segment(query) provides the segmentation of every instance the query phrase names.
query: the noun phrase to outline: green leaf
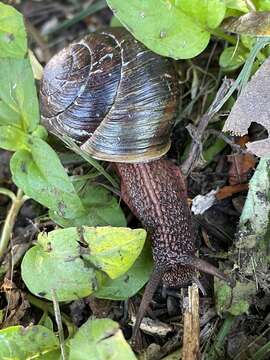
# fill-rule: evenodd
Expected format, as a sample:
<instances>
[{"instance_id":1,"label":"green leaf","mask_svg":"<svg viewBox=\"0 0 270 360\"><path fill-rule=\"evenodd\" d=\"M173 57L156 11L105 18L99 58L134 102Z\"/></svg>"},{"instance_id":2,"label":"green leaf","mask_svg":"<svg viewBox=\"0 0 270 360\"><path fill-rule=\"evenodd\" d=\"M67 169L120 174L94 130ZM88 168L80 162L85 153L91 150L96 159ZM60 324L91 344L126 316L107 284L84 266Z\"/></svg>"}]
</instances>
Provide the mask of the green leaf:
<instances>
[{"instance_id":1,"label":"green leaf","mask_svg":"<svg viewBox=\"0 0 270 360\"><path fill-rule=\"evenodd\" d=\"M15 326L9 327L0 331L0 349L1 359L11 359L9 360L18 359L32 359L36 358L44 360L55 359L59 357L60 353L58 349L59 347L59 343L57 338L55 334L50 330L45 327L38 325L25 328L21 326Z\"/></svg>"},{"instance_id":2,"label":"green leaf","mask_svg":"<svg viewBox=\"0 0 270 360\"><path fill-rule=\"evenodd\" d=\"M242 12L249 12L249 9L247 5L247 1L245 0L226 0L226 7L232 9L238 10Z\"/></svg>"},{"instance_id":3,"label":"green leaf","mask_svg":"<svg viewBox=\"0 0 270 360\"><path fill-rule=\"evenodd\" d=\"M21 121L21 117L19 113L15 111L10 107L0 98L0 126L3 125L8 125L10 124L15 127L22 127ZM0 63L1 65L1 61L0 59ZM1 73L1 68L0 71Z\"/></svg>"},{"instance_id":4,"label":"green leaf","mask_svg":"<svg viewBox=\"0 0 270 360\"><path fill-rule=\"evenodd\" d=\"M87 244L89 244L89 255L84 255L84 258L94 264L99 269L106 273L110 278L114 279L125 273L133 264L141 252L146 238L146 231L143 229L136 229L132 230L127 228L98 227L96 228L84 228L83 237Z\"/></svg>"},{"instance_id":5,"label":"green leaf","mask_svg":"<svg viewBox=\"0 0 270 360\"><path fill-rule=\"evenodd\" d=\"M248 312L250 304L249 303L246 299L240 299L239 301L234 304L230 307L229 311L231 315L238 316Z\"/></svg>"},{"instance_id":6,"label":"green leaf","mask_svg":"<svg viewBox=\"0 0 270 360\"><path fill-rule=\"evenodd\" d=\"M137 0L124 1L120 0L107 0L108 4L111 8L115 15L128 30L140 41L153 51L159 54L177 59L182 59L191 58L197 55L203 51L207 45L210 39L210 32L209 28L214 28L218 26L225 16L225 1L221 0L198 0L194 1L186 0L176 1L177 7L172 1L156 0L141 1Z\"/></svg>"},{"instance_id":7,"label":"green leaf","mask_svg":"<svg viewBox=\"0 0 270 360\"><path fill-rule=\"evenodd\" d=\"M45 317L44 314L42 318L39 322L39 325L41 325L47 328L52 331L53 331L53 327L54 327L52 319L51 320L50 316L46 315Z\"/></svg>"},{"instance_id":8,"label":"green leaf","mask_svg":"<svg viewBox=\"0 0 270 360\"><path fill-rule=\"evenodd\" d=\"M57 214L56 214L51 211L50 214L51 219L58 224L63 227L82 226L82 225L91 226L104 226L108 225L122 227L126 227L126 220L123 212L116 198L112 196L110 192L104 188L100 186L96 186L86 183L82 187L79 183L75 183L75 187L77 190L80 186L82 188L78 193L85 209L85 212L81 216L70 219L66 219Z\"/></svg>"},{"instance_id":9,"label":"green leaf","mask_svg":"<svg viewBox=\"0 0 270 360\"><path fill-rule=\"evenodd\" d=\"M70 360L111 360L115 359L120 360L136 360L136 358L127 342L126 341L117 323L109 319L98 319L94 320L89 320L84 324L70 341Z\"/></svg>"},{"instance_id":10,"label":"green leaf","mask_svg":"<svg viewBox=\"0 0 270 360\"><path fill-rule=\"evenodd\" d=\"M59 301L70 301L87 296L97 289L98 285L101 283L105 273L112 278L120 276L126 272L132 266L142 249L146 236L146 232L142 229L133 230L126 228L120 228L102 227L98 228L82 227L80 228L73 228L61 229L53 231L48 234L40 234L38 238L37 245L30 249L23 258L22 267L22 276L24 281L31 292L38 296L44 297L48 299L52 298L52 289L56 289L56 294Z\"/></svg>"},{"instance_id":11,"label":"green leaf","mask_svg":"<svg viewBox=\"0 0 270 360\"><path fill-rule=\"evenodd\" d=\"M257 11L269 11L270 9L270 0L253 0L253 2L256 7Z\"/></svg>"},{"instance_id":12,"label":"green leaf","mask_svg":"<svg viewBox=\"0 0 270 360\"><path fill-rule=\"evenodd\" d=\"M251 50L254 46L257 40L256 37L249 35L242 35L240 36L242 44L248 49Z\"/></svg>"},{"instance_id":13,"label":"green leaf","mask_svg":"<svg viewBox=\"0 0 270 360\"><path fill-rule=\"evenodd\" d=\"M208 163L214 160L214 157L224 149L227 145L222 139L219 139L215 140L213 144L212 144L203 151L203 159Z\"/></svg>"},{"instance_id":14,"label":"green leaf","mask_svg":"<svg viewBox=\"0 0 270 360\"><path fill-rule=\"evenodd\" d=\"M227 48L223 50L222 54L220 55L219 64L223 69L225 71L231 71L235 70L245 63L246 60L249 53L250 52L246 51L239 47L235 48L236 47L227 47Z\"/></svg>"},{"instance_id":15,"label":"green leaf","mask_svg":"<svg viewBox=\"0 0 270 360\"><path fill-rule=\"evenodd\" d=\"M16 10L11 6L0 3L0 57L23 58L25 54L27 49L27 45L26 34L23 20L23 16Z\"/></svg>"},{"instance_id":16,"label":"green leaf","mask_svg":"<svg viewBox=\"0 0 270 360\"><path fill-rule=\"evenodd\" d=\"M145 284L148 280L153 267L152 253L151 252L150 244L147 242L142 252L131 268L123 275L113 280L108 277L103 280L101 286L94 294L95 297L99 298L117 300L125 300L131 297L137 293Z\"/></svg>"},{"instance_id":17,"label":"green leaf","mask_svg":"<svg viewBox=\"0 0 270 360\"><path fill-rule=\"evenodd\" d=\"M256 295L256 286L255 282L250 281L246 283L242 283L237 281L234 287L232 288L226 284L221 280L215 278L215 302L218 313L228 312L232 315L237 316L247 312L251 303L252 297Z\"/></svg>"},{"instance_id":18,"label":"green leaf","mask_svg":"<svg viewBox=\"0 0 270 360\"><path fill-rule=\"evenodd\" d=\"M68 229L63 230L55 230L48 234L40 234L37 241L37 245L27 251L23 259L21 267L22 278L29 290L37 296L52 300L52 290L55 289L58 301L69 301L85 297L92 293L93 289L97 286L97 278L94 269L89 266L80 256L80 246L76 239L78 235ZM59 233L59 231L65 231L65 233Z\"/></svg>"},{"instance_id":19,"label":"green leaf","mask_svg":"<svg viewBox=\"0 0 270 360\"><path fill-rule=\"evenodd\" d=\"M21 149L29 149L29 143L30 137L19 129L15 127L11 126L0 126L0 148L2 148L11 151L15 151Z\"/></svg>"},{"instance_id":20,"label":"green leaf","mask_svg":"<svg viewBox=\"0 0 270 360\"><path fill-rule=\"evenodd\" d=\"M230 286L225 283L221 282L220 282L215 279L215 305L218 313L221 314L226 311L229 307L231 302L232 290Z\"/></svg>"},{"instance_id":21,"label":"green leaf","mask_svg":"<svg viewBox=\"0 0 270 360\"><path fill-rule=\"evenodd\" d=\"M39 108L35 85L32 71L29 59L0 59L0 125L10 125L18 127L25 132L32 132L37 126L39 122Z\"/></svg>"},{"instance_id":22,"label":"green leaf","mask_svg":"<svg viewBox=\"0 0 270 360\"><path fill-rule=\"evenodd\" d=\"M211 28L213 29L219 26L223 19L225 15L226 8L224 0L192 0L192 4L189 0L176 0L175 3L177 8L181 10L187 15L193 18L197 22L201 24L205 28Z\"/></svg>"},{"instance_id":23,"label":"green leaf","mask_svg":"<svg viewBox=\"0 0 270 360\"><path fill-rule=\"evenodd\" d=\"M78 196L59 159L53 149L45 142L41 139L36 137L32 137L29 146L31 152L20 150L15 153L12 158L10 164L13 180L18 187L22 189L24 193L38 202L61 215L67 218L79 216L84 210L83 206Z\"/></svg>"}]
</instances>

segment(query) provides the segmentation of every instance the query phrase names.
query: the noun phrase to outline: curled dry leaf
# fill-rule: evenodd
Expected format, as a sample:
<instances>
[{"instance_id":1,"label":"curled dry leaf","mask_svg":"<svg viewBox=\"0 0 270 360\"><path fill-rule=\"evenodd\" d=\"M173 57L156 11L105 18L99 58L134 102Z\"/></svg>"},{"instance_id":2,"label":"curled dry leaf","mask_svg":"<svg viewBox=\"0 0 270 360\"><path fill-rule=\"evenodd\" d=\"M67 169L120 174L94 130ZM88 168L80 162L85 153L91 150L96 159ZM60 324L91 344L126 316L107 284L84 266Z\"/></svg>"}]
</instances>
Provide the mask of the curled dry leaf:
<instances>
[{"instance_id":1,"label":"curled dry leaf","mask_svg":"<svg viewBox=\"0 0 270 360\"><path fill-rule=\"evenodd\" d=\"M235 103L225 123L223 130L224 132L228 131L241 136L246 134L252 122L256 122L261 125L270 133L270 83L269 79L270 65L270 58L268 58L252 78L242 92ZM247 143L247 149L259 157L270 155L270 140L268 136L266 139Z\"/></svg>"},{"instance_id":2,"label":"curled dry leaf","mask_svg":"<svg viewBox=\"0 0 270 360\"><path fill-rule=\"evenodd\" d=\"M239 17L229 17L222 23L222 27L227 31L243 35L260 36L270 36L270 12L264 11L266 12L256 12L254 11Z\"/></svg>"},{"instance_id":3,"label":"curled dry leaf","mask_svg":"<svg viewBox=\"0 0 270 360\"><path fill-rule=\"evenodd\" d=\"M26 310L29 306L29 303L26 297L26 294L19 289L17 287L10 279L5 278L1 287L0 290L3 294L4 292L7 304L5 311L6 315L4 320L1 324L0 328L6 328L6 327L19 324L21 320L25 314Z\"/></svg>"}]
</instances>

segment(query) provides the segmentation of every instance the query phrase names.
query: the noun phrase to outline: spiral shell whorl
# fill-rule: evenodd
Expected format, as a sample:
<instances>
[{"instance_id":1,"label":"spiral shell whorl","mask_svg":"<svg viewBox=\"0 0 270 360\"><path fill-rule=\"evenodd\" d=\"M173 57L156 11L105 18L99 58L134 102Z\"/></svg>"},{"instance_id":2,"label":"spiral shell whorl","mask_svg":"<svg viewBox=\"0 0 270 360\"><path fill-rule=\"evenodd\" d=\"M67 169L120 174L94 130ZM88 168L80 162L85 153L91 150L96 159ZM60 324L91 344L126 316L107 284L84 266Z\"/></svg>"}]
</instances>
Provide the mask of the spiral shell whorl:
<instances>
[{"instance_id":1,"label":"spiral shell whorl","mask_svg":"<svg viewBox=\"0 0 270 360\"><path fill-rule=\"evenodd\" d=\"M171 63L167 60L151 52L140 43L135 40L128 32L121 28L115 28L107 31L90 35L79 42L72 44L52 58L45 68L41 89L41 103L42 121L49 130L59 136L65 134L80 142L82 149L97 159L118 162L136 162L157 159L167 152L170 146L170 135L173 124L178 102L178 94L177 77Z\"/></svg>"}]
</instances>

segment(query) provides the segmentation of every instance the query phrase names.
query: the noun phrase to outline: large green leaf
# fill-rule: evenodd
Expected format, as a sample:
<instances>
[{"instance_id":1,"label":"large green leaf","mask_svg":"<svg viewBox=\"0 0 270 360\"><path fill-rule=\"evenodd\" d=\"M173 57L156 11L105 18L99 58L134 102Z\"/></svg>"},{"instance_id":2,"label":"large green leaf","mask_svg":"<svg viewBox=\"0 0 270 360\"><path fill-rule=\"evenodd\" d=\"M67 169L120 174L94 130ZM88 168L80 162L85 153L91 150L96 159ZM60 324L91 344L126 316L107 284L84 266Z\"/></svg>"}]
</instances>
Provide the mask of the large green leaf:
<instances>
[{"instance_id":1,"label":"large green leaf","mask_svg":"<svg viewBox=\"0 0 270 360\"><path fill-rule=\"evenodd\" d=\"M39 107L33 75L29 59L0 59L0 125L9 125L21 128L24 132L32 132L37 126L39 122Z\"/></svg>"},{"instance_id":2,"label":"large green leaf","mask_svg":"<svg viewBox=\"0 0 270 360\"><path fill-rule=\"evenodd\" d=\"M63 227L82 226L82 225L91 226L105 226L107 225L125 227L126 225L126 220L123 212L116 198L112 196L111 192L100 186L97 186L86 183L83 185L75 183L75 189L77 189L79 195L85 209L85 212L81 216L70 219L66 219L57 214L50 212L50 218L58 224Z\"/></svg>"},{"instance_id":3,"label":"large green leaf","mask_svg":"<svg viewBox=\"0 0 270 360\"><path fill-rule=\"evenodd\" d=\"M10 163L13 179L16 185L24 191L28 196L64 217L69 218L78 216L84 212L83 206L78 196L59 159L54 151L48 144L38 137L32 137L29 146L31 152L24 150L17 151L13 156Z\"/></svg>"},{"instance_id":4,"label":"large green leaf","mask_svg":"<svg viewBox=\"0 0 270 360\"><path fill-rule=\"evenodd\" d=\"M0 57L4 57L23 58L26 52L27 48L26 34L24 26L23 17L20 13L11 6L0 3Z\"/></svg>"},{"instance_id":5,"label":"large green leaf","mask_svg":"<svg viewBox=\"0 0 270 360\"><path fill-rule=\"evenodd\" d=\"M12 360L19 359L17 360L31 359L54 360L58 359L60 355L58 339L53 332L45 327L38 325L25 328L21 326L15 326L9 327L0 331L0 354L1 359Z\"/></svg>"},{"instance_id":6,"label":"large green leaf","mask_svg":"<svg viewBox=\"0 0 270 360\"><path fill-rule=\"evenodd\" d=\"M107 0L108 4L111 8L115 15L128 30L140 41L153 51L159 54L177 59L182 59L191 58L197 55L203 51L209 42L211 29L217 27L224 18L226 8L224 0L197 0L193 1L187 0L176 1L152 0L145 1L137 0L131 0L127 1L119 0Z\"/></svg>"},{"instance_id":7,"label":"large green leaf","mask_svg":"<svg viewBox=\"0 0 270 360\"><path fill-rule=\"evenodd\" d=\"M70 342L70 355L69 360L115 360L113 359L122 360L136 360L136 358L126 341L117 323L109 319L97 319L95 320L89 320L84 324L81 327Z\"/></svg>"},{"instance_id":8,"label":"large green leaf","mask_svg":"<svg viewBox=\"0 0 270 360\"><path fill-rule=\"evenodd\" d=\"M137 293L145 284L148 280L153 267L152 253L151 252L150 245L147 241L146 245L138 258L130 269L124 274L116 279L113 280L108 277L104 278L101 285L97 291L95 291L94 296L98 298L117 300L125 300L131 297Z\"/></svg>"},{"instance_id":9,"label":"large green leaf","mask_svg":"<svg viewBox=\"0 0 270 360\"><path fill-rule=\"evenodd\" d=\"M146 236L146 232L142 229L133 230L125 228L99 227L101 228L80 227L55 230L47 234L40 234L38 238L37 245L30 249L24 257L22 264L22 276L24 281L31 292L37 295L50 299L52 298L52 290L55 289L58 301L68 301L87 296L97 289L103 278L107 275L112 278L118 277L125 273L133 264L141 252Z\"/></svg>"}]
</instances>

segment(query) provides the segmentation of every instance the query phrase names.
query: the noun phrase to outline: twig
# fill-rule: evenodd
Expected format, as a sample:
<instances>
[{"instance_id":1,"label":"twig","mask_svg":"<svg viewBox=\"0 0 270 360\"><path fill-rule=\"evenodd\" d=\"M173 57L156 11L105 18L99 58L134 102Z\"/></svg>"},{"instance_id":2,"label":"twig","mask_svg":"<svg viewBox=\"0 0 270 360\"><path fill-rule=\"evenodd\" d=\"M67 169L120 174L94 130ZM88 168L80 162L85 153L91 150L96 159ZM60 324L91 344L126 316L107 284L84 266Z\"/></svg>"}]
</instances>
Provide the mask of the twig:
<instances>
[{"instance_id":1,"label":"twig","mask_svg":"<svg viewBox=\"0 0 270 360\"><path fill-rule=\"evenodd\" d=\"M5 221L0 240L0 259L2 258L8 246L14 226L16 219L17 215L25 201L29 198L28 197L24 195L23 191L20 189L18 189L16 197L15 194L11 195L11 193L6 190L5 195L7 195L12 198L12 204L9 210L6 218ZM0 193L4 193L2 188Z\"/></svg>"},{"instance_id":2,"label":"twig","mask_svg":"<svg viewBox=\"0 0 270 360\"><path fill-rule=\"evenodd\" d=\"M187 158L181 167L183 174L187 176L192 170L196 165L197 162L200 155L200 150L202 147L202 137L205 130L209 122L213 117L222 107L234 92L237 89L239 89L239 94L244 88L247 83L251 73L252 66L258 54L263 47L270 43L270 37L261 37L263 38L258 38L251 51L240 73L235 81L233 82L229 79L225 79L218 92L212 104L206 114L202 116L197 129L193 129L190 125L188 128L189 131L193 133L193 140L191 145L191 149L189 153Z\"/></svg>"},{"instance_id":3,"label":"twig","mask_svg":"<svg viewBox=\"0 0 270 360\"><path fill-rule=\"evenodd\" d=\"M62 322L61 317L60 309L59 304L56 297L56 293L54 289L52 291L52 298L53 302L54 310L55 317L58 329L58 333L60 346L61 350L62 360L67 360L67 356L64 341L64 335Z\"/></svg>"},{"instance_id":4,"label":"twig","mask_svg":"<svg viewBox=\"0 0 270 360\"><path fill-rule=\"evenodd\" d=\"M250 11L256 11L256 7L253 3L252 0L245 0L246 4Z\"/></svg>"},{"instance_id":5,"label":"twig","mask_svg":"<svg viewBox=\"0 0 270 360\"><path fill-rule=\"evenodd\" d=\"M202 117L196 129L190 126L186 128L192 133L192 141L191 148L189 152L188 156L181 167L183 174L187 176L193 169L195 167L200 156L202 144L202 139L206 128L207 128L209 121L213 118L217 111L217 107L224 97L228 91L232 84L232 80L228 79L225 79L217 93L215 98L213 102L208 110Z\"/></svg>"},{"instance_id":6,"label":"twig","mask_svg":"<svg viewBox=\"0 0 270 360\"><path fill-rule=\"evenodd\" d=\"M50 303L37 298L34 296L30 294L27 294L27 299L31 305L32 305L40 309L44 312L49 313L54 316L55 315L53 307ZM62 314L62 318L64 323L66 326L68 331L69 337L73 336L77 329L75 325L74 325L66 314Z\"/></svg>"},{"instance_id":7,"label":"twig","mask_svg":"<svg viewBox=\"0 0 270 360\"><path fill-rule=\"evenodd\" d=\"M199 309L199 293L197 285L193 284L192 286L189 286L188 291L189 296L187 309L185 310L184 317L184 326L183 347L183 351L182 360L196 360L200 358L200 340L199 342L200 334Z\"/></svg>"},{"instance_id":8,"label":"twig","mask_svg":"<svg viewBox=\"0 0 270 360\"><path fill-rule=\"evenodd\" d=\"M219 131L215 129L210 129L205 132L205 137L207 140L208 136L213 135L221 139L231 147L235 152L239 154L243 154L247 152L237 144L227 136L220 131Z\"/></svg>"}]
</instances>

